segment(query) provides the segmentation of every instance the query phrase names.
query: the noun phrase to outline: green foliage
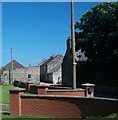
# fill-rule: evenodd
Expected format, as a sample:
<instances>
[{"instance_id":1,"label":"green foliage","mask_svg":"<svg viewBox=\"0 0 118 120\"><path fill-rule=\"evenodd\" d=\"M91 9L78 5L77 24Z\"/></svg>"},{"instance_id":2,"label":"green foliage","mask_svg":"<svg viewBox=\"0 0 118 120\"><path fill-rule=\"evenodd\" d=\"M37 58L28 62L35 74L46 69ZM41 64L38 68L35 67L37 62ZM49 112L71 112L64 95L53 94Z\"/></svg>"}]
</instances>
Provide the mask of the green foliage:
<instances>
[{"instance_id":1,"label":"green foliage","mask_svg":"<svg viewBox=\"0 0 118 120\"><path fill-rule=\"evenodd\" d=\"M88 58L88 62L83 64L84 63L78 63L82 65L80 67L79 65L80 74L78 75L82 77L80 79L90 82L90 81L87 80L96 80L92 82L96 82L98 80L104 80L101 82L108 84L110 83L111 85L112 80L116 80L115 81L113 84L118 80L118 2L105 2L98 5L85 13L80 20L80 22L76 22L75 26L76 30L75 32L76 42L76 50L80 49L85 52L85 54Z\"/></svg>"},{"instance_id":2,"label":"green foliage","mask_svg":"<svg viewBox=\"0 0 118 120\"><path fill-rule=\"evenodd\" d=\"M108 62L106 63L95 63L87 61L85 62L78 63L77 68L77 76L79 77L77 77L79 80L79 84L88 83L92 83L98 85L104 85L113 86L117 86L118 82L117 76L115 77L116 76L112 76L115 74L110 71L114 71L113 69L115 68L110 67Z\"/></svg>"},{"instance_id":3,"label":"green foliage","mask_svg":"<svg viewBox=\"0 0 118 120\"><path fill-rule=\"evenodd\" d=\"M113 58L118 59L118 2L105 2L101 4L100 4L95 7L90 10L92 11L87 11L82 17L79 24L79 22L76 22L75 27L76 28L76 49L80 49L81 48L83 50L90 61L101 61L115 59ZM77 32L78 31L79 29L79 32Z\"/></svg>"}]
</instances>

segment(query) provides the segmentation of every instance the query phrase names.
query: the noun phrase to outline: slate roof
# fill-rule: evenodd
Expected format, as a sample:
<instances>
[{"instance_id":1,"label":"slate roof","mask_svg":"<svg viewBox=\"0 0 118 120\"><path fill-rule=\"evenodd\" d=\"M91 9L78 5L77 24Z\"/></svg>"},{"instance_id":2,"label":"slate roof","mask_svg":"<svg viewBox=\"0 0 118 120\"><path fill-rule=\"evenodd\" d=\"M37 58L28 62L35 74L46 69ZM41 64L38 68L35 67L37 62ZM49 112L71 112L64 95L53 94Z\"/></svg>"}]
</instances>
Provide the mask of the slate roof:
<instances>
[{"instance_id":1,"label":"slate roof","mask_svg":"<svg viewBox=\"0 0 118 120\"><path fill-rule=\"evenodd\" d=\"M13 69L22 68L24 68L24 66L15 60L13 60ZM4 66L4 69L7 70L11 70L12 68L12 62L10 62Z\"/></svg>"},{"instance_id":2,"label":"slate roof","mask_svg":"<svg viewBox=\"0 0 118 120\"><path fill-rule=\"evenodd\" d=\"M40 66L45 65L43 64L49 60L47 59L44 60L40 63L37 65Z\"/></svg>"},{"instance_id":3,"label":"slate roof","mask_svg":"<svg viewBox=\"0 0 118 120\"><path fill-rule=\"evenodd\" d=\"M54 57L50 57L50 58L45 60L44 63L40 66L51 64L49 63L54 62L51 60L58 59L63 59L63 55L59 54Z\"/></svg>"},{"instance_id":4,"label":"slate roof","mask_svg":"<svg viewBox=\"0 0 118 120\"><path fill-rule=\"evenodd\" d=\"M50 62L52 62L50 61L54 58L49 58L48 60L47 58L41 66L44 65L46 65Z\"/></svg>"},{"instance_id":5,"label":"slate roof","mask_svg":"<svg viewBox=\"0 0 118 120\"><path fill-rule=\"evenodd\" d=\"M59 61L62 62L63 60L63 55L59 54L55 56L48 64L54 64L56 60L58 63Z\"/></svg>"}]
</instances>

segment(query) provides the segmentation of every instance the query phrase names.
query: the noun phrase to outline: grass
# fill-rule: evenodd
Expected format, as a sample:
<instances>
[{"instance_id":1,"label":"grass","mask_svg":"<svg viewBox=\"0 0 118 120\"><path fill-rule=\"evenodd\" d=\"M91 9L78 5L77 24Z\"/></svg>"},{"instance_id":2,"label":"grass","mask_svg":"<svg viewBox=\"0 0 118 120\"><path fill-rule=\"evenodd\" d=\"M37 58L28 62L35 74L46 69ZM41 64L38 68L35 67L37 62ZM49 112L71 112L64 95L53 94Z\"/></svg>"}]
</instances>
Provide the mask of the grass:
<instances>
[{"instance_id":1,"label":"grass","mask_svg":"<svg viewBox=\"0 0 118 120\"><path fill-rule=\"evenodd\" d=\"M1 96L2 96L2 102L1 100L0 103L5 104L9 104L10 100L9 99L9 90L15 86L12 85L0 85L1 89L2 89L0 95ZM1 98L1 97L0 97L0 98Z\"/></svg>"},{"instance_id":2,"label":"grass","mask_svg":"<svg viewBox=\"0 0 118 120\"><path fill-rule=\"evenodd\" d=\"M38 120L73 120L70 118L71 119L67 118L68 119L64 118L66 119L62 118L52 118L48 117L34 116L20 116L6 115L0 115L1 118L2 116L2 120L7 120L8 117L8 120L15 120L17 117L17 120L21 120L19 119L24 120L29 120L29 119L33 120L37 119ZM94 117L82 118L78 119L77 117L77 120L118 120L118 114L115 113L108 116L104 117Z\"/></svg>"},{"instance_id":3,"label":"grass","mask_svg":"<svg viewBox=\"0 0 118 120\"><path fill-rule=\"evenodd\" d=\"M15 87L12 85L0 85L0 104L9 104L10 100L9 99L9 91L12 87L13 88ZM26 92L25 94L31 94L27 92Z\"/></svg>"},{"instance_id":4,"label":"grass","mask_svg":"<svg viewBox=\"0 0 118 120\"><path fill-rule=\"evenodd\" d=\"M2 120L6 120L5 119L7 120L8 117L9 120L13 120L11 119L15 120L16 118L20 120L20 119L23 120L30 120L28 119L32 120L36 119L41 120L64 120L61 118L52 118L48 117L34 116L20 116L6 115L0 115L0 118L2 118Z\"/></svg>"}]
</instances>

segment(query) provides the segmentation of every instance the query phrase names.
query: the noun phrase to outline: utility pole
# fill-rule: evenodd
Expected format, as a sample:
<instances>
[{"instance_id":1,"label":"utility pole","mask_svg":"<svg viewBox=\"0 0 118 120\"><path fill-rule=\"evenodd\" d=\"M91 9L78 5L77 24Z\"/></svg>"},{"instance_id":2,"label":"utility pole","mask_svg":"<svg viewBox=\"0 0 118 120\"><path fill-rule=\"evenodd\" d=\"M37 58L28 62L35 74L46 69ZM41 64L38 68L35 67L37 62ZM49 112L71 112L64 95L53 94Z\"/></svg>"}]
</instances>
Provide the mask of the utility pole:
<instances>
[{"instance_id":1,"label":"utility pole","mask_svg":"<svg viewBox=\"0 0 118 120\"><path fill-rule=\"evenodd\" d=\"M13 73L13 57L12 52L12 48L10 48L10 52L11 60L11 75L10 84L14 83L13 82L13 76L14 78Z\"/></svg>"},{"instance_id":2,"label":"utility pole","mask_svg":"<svg viewBox=\"0 0 118 120\"><path fill-rule=\"evenodd\" d=\"M75 89L76 89L76 63L77 65L75 58L75 33L74 20L74 0L71 0L71 32L72 46L72 69L73 75L72 73L73 79L73 83L72 88Z\"/></svg>"}]
</instances>

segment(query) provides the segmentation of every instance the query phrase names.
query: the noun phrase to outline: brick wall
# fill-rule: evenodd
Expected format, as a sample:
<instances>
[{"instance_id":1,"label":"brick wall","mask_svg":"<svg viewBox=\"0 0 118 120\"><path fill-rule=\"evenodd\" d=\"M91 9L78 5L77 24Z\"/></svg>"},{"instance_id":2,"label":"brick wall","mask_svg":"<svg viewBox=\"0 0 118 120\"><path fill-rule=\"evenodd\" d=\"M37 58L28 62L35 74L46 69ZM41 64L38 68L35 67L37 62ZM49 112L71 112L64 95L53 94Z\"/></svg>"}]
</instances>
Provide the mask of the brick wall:
<instances>
[{"instance_id":1,"label":"brick wall","mask_svg":"<svg viewBox=\"0 0 118 120\"><path fill-rule=\"evenodd\" d=\"M17 93L12 91L10 93L10 114L15 115L31 115L42 116L53 117L70 118L89 117L96 117L101 116L103 117L113 113L116 113L118 110L117 105L118 107L118 100L114 99L98 98L93 97L93 98L84 97L72 96L48 95L24 94L23 95L21 91L20 94L17 95Z\"/></svg>"},{"instance_id":2,"label":"brick wall","mask_svg":"<svg viewBox=\"0 0 118 120\"><path fill-rule=\"evenodd\" d=\"M47 93L47 95L57 95L70 96L83 96L84 98L85 94L85 91L83 90L78 91L80 90L77 91L74 91L70 90L72 91L64 90L59 90L61 91L57 90L58 91L54 90L49 90L45 93Z\"/></svg>"},{"instance_id":3,"label":"brick wall","mask_svg":"<svg viewBox=\"0 0 118 120\"><path fill-rule=\"evenodd\" d=\"M70 96L83 96L84 98L85 95L85 91L86 93L85 89L75 89L77 90L69 89L49 89L48 86L43 86L39 85L38 87L37 85L37 94L42 95L57 95ZM32 91L31 93L33 93Z\"/></svg>"},{"instance_id":4,"label":"brick wall","mask_svg":"<svg viewBox=\"0 0 118 120\"><path fill-rule=\"evenodd\" d=\"M22 105L21 110L22 111L21 114L24 115L34 115L45 116L56 117L60 117L77 118L81 116L81 112L79 108L75 105L77 104L73 104L66 99L61 99L59 100L58 98L46 97L30 97L29 101L28 98L25 96L21 96L22 100L21 98Z\"/></svg>"},{"instance_id":5,"label":"brick wall","mask_svg":"<svg viewBox=\"0 0 118 120\"><path fill-rule=\"evenodd\" d=\"M23 89L19 89L21 88L18 89L10 90L10 114L13 115L21 115L21 100L20 96L25 93L23 91L25 90Z\"/></svg>"},{"instance_id":6,"label":"brick wall","mask_svg":"<svg viewBox=\"0 0 118 120\"><path fill-rule=\"evenodd\" d=\"M46 86L37 86L37 92L39 95L43 95L47 94L48 87Z\"/></svg>"},{"instance_id":7,"label":"brick wall","mask_svg":"<svg viewBox=\"0 0 118 120\"><path fill-rule=\"evenodd\" d=\"M54 117L69 118L73 118L88 117L86 116L92 117L96 117L101 116L103 117L113 113L116 113L118 109L117 110L118 101L105 99L93 98L80 97L60 96L56 96L52 95L48 96L48 95L43 96L39 95L32 96L22 95L21 98L22 107L21 108L21 114L24 115L32 115L47 116Z\"/></svg>"}]
</instances>

